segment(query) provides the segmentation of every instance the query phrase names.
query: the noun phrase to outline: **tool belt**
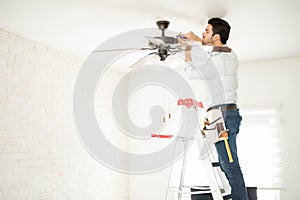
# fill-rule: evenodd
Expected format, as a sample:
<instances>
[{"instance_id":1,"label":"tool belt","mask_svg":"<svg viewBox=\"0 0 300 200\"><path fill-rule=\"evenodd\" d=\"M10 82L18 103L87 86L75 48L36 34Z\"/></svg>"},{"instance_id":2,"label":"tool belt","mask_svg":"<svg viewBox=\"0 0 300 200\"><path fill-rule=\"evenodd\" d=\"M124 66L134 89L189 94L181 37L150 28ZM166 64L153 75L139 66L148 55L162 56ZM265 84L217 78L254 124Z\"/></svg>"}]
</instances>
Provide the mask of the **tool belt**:
<instances>
[{"instance_id":1,"label":"tool belt","mask_svg":"<svg viewBox=\"0 0 300 200\"><path fill-rule=\"evenodd\" d=\"M225 146L229 160L230 163L234 162L228 141L228 129L226 129L225 123L224 119L222 115L222 111L231 110L237 108L236 104L224 104L222 105L214 106L209 108L207 111L207 117L205 121L204 122L204 127L202 131L201 132L204 137L210 137L216 142L222 140L224 140ZM207 130L209 132L211 131L217 134L206 134Z\"/></svg>"}]
</instances>

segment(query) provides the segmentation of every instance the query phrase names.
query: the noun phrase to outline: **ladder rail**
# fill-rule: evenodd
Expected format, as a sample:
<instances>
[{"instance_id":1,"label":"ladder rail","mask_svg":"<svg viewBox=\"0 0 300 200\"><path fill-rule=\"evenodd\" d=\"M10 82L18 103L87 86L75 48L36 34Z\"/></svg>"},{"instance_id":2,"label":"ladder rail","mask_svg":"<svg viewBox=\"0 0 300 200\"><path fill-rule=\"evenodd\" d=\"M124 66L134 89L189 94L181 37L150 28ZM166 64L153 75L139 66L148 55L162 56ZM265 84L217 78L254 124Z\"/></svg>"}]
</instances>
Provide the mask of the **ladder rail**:
<instances>
[{"instance_id":1,"label":"ladder rail","mask_svg":"<svg viewBox=\"0 0 300 200\"><path fill-rule=\"evenodd\" d=\"M214 199L219 200L223 200L222 194L221 193L220 188L218 184L218 179L217 174L213 168L214 167L212 163L213 163L213 159L211 157L209 149L207 146L207 141L206 143L205 137L202 137L202 141L207 154L207 159L208 157L209 162L212 166L208 169L211 169L212 173L210 172L211 176L212 174L214 178L214 180L210 180L211 184L211 192ZM194 112L193 112L196 119L198 119L198 116L197 107L194 106L193 108ZM202 130L199 124L200 123L197 123L197 127L200 134ZM222 181L222 179L219 173L218 174L219 177ZM223 188L224 186L222 182Z\"/></svg>"}]
</instances>

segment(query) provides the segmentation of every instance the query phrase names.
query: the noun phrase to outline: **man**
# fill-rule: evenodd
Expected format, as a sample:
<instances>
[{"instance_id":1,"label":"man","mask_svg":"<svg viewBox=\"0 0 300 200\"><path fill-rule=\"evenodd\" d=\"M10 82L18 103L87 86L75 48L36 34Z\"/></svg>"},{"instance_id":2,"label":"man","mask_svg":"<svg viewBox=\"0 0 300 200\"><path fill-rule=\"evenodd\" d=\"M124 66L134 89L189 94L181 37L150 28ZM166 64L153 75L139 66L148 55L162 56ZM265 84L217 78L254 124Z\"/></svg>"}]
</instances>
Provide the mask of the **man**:
<instances>
[{"instance_id":1,"label":"man","mask_svg":"<svg viewBox=\"0 0 300 200\"><path fill-rule=\"evenodd\" d=\"M218 18L213 18L208 21L208 25L203 33L201 38L191 32L184 34L180 34L181 37L186 39L179 39L181 44L186 46L185 60L186 62L185 70L188 76L192 78L200 78L206 73L207 66L197 64L197 52L194 47L188 45L187 41L193 41L201 43L208 46L219 49L220 50L210 52L212 64L209 68L215 68L215 74L217 74L217 78L211 78L206 80L218 82L220 91L222 91L222 97L220 97L220 92L216 92L213 86L211 86L211 98L212 100L207 111L214 109L221 109L223 117L225 121L226 128L229 129L228 141L234 162L230 162L225 147L224 141L220 141L215 144L218 154L220 164L231 186L231 196L233 200L246 200L248 199L243 176L240 167L237 153L236 138L239 131L240 123L242 119L237 104L237 89L238 85L237 78L238 61L237 57L233 51L225 45L229 37L230 29L230 25L225 20ZM217 85L212 83L208 82L208 85Z\"/></svg>"}]
</instances>

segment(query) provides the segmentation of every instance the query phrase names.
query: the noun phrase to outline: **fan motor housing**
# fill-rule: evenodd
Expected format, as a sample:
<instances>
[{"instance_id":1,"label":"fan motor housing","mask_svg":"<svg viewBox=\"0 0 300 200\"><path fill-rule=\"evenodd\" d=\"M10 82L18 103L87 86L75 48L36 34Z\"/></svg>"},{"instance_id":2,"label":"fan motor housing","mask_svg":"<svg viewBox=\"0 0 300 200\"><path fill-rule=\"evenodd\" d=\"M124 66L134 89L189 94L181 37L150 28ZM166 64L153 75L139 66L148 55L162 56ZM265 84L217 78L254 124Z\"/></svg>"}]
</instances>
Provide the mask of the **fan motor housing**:
<instances>
[{"instance_id":1,"label":"fan motor housing","mask_svg":"<svg viewBox=\"0 0 300 200\"><path fill-rule=\"evenodd\" d=\"M161 21L157 21L156 23L159 29L163 30L167 29L170 23L169 21L163 20L159 20Z\"/></svg>"}]
</instances>

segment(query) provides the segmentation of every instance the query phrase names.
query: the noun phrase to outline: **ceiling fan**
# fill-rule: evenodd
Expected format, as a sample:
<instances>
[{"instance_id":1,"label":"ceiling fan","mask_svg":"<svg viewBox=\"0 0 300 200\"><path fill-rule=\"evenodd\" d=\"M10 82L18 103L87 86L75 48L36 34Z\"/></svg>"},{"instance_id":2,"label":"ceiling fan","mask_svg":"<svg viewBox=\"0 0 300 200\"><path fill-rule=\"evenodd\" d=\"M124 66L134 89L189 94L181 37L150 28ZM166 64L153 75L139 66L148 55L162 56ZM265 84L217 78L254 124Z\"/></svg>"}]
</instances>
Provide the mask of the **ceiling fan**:
<instances>
[{"instance_id":1,"label":"ceiling fan","mask_svg":"<svg viewBox=\"0 0 300 200\"><path fill-rule=\"evenodd\" d=\"M174 54L183 50L179 44L178 43L177 38L173 37L165 36L165 31L168 27L170 23L169 21L163 20L159 20L161 21L157 21L156 23L159 29L162 33L161 36L153 37L145 37L147 38L149 42L149 46L153 48L153 49L157 49L157 52L154 52L150 54L155 54L159 56L160 57L160 61L165 61L166 58L170 55Z\"/></svg>"},{"instance_id":2,"label":"ceiling fan","mask_svg":"<svg viewBox=\"0 0 300 200\"><path fill-rule=\"evenodd\" d=\"M138 48L117 49L96 50L92 52L105 52L109 51L130 50L152 50L154 51L148 54L149 55L155 55L159 56L160 60L161 61L165 61L167 57L183 50L180 45L179 45L176 37L172 37L168 36L165 35L165 31L168 27L170 23L169 21L165 20L160 20L156 22L156 24L161 32L160 36L151 37L147 36L144 37L148 40L148 46L150 47Z\"/></svg>"}]
</instances>

